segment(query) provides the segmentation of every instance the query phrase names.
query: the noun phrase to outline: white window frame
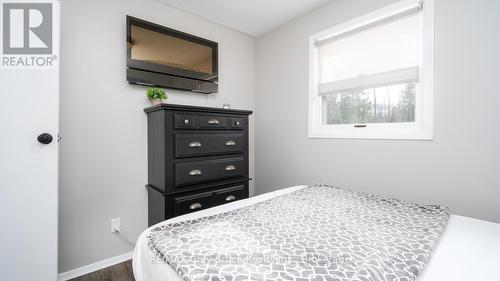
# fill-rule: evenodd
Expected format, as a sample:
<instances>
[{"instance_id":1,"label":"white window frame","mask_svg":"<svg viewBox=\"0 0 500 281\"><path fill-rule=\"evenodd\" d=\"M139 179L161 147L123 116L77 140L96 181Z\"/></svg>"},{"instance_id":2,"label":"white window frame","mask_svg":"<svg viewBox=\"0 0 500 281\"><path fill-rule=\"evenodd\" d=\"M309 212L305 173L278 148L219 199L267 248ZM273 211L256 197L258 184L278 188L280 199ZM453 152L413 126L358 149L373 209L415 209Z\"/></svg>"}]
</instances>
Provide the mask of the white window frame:
<instances>
[{"instance_id":1,"label":"white window frame","mask_svg":"<svg viewBox=\"0 0 500 281\"><path fill-rule=\"evenodd\" d=\"M365 139L396 139L419 140L433 140L433 71L434 59L433 55L434 37L434 0L419 1L415 0L403 0L393 4L310 36L309 41L309 103L308 138L342 138ZM422 31L420 81L415 103L415 122L401 123L363 123L361 127L356 124L326 125L322 124L322 96L318 95L319 85L318 51L316 43L334 37L353 30L373 24L389 17L404 13L424 4L422 18Z\"/></svg>"}]
</instances>

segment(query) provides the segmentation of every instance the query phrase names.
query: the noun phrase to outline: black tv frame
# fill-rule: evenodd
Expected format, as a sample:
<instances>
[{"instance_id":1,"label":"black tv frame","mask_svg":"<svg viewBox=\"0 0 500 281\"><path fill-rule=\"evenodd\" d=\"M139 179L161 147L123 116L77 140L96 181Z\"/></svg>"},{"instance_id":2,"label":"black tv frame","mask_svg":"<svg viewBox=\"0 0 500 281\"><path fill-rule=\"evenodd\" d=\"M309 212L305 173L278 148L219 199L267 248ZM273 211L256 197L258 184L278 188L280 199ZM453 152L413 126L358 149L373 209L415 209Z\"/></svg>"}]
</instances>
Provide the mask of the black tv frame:
<instances>
[{"instance_id":1,"label":"black tv frame","mask_svg":"<svg viewBox=\"0 0 500 281\"><path fill-rule=\"evenodd\" d=\"M127 25L127 79L129 83L141 85L165 87L204 93L214 93L218 91L218 43L183 32L159 25L127 15L126 19ZM131 25L133 25L164 34L184 40L207 46L212 49L212 74L194 71L132 59L131 56Z\"/></svg>"}]
</instances>

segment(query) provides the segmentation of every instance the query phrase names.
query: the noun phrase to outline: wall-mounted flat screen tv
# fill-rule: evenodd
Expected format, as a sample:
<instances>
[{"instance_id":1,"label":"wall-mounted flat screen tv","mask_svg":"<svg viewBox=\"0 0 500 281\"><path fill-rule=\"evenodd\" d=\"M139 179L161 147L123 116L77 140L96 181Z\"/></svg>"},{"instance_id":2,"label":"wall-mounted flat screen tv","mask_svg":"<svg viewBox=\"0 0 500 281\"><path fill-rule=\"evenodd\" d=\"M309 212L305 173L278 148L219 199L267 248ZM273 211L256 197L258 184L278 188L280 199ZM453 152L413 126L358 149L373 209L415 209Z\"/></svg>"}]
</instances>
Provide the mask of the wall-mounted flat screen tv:
<instances>
[{"instance_id":1,"label":"wall-mounted flat screen tv","mask_svg":"<svg viewBox=\"0 0 500 281\"><path fill-rule=\"evenodd\" d=\"M127 79L129 83L143 85L165 87L204 93L215 93L218 89L218 43L159 25L129 16L127 16Z\"/></svg>"}]
</instances>

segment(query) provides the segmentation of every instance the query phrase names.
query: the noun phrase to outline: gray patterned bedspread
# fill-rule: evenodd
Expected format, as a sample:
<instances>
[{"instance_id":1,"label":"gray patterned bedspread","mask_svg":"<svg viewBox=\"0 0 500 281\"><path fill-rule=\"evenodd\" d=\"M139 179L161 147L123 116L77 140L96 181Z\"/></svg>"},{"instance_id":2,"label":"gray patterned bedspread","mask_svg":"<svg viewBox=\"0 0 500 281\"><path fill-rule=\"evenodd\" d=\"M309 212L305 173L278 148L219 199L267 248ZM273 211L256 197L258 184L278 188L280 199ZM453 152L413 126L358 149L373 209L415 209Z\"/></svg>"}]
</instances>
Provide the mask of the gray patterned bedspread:
<instances>
[{"instance_id":1,"label":"gray patterned bedspread","mask_svg":"<svg viewBox=\"0 0 500 281\"><path fill-rule=\"evenodd\" d=\"M252 205L224 213L183 222L168 224L152 229L148 235L149 247L186 280L385 280L414 280L424 268L449 218L449 209L440 205L421 205L323 185L315 185Z\"/></svg>"}]
</instances>

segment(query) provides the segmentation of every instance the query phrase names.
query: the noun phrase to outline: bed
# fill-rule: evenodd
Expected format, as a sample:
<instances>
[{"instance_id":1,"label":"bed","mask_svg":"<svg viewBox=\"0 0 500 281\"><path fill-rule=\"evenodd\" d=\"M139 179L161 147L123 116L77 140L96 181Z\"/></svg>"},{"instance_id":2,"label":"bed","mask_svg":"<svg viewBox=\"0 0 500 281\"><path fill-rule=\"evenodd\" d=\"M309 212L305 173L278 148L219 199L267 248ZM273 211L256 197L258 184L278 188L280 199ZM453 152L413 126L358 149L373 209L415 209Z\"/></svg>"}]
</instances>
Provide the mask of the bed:
<instances>
[{"instance_id":1,"label":"bed","mask_svg":"<svg viewBox=\"0 0 500 281\"><path fill-rule=\"evenodd\" d=\"M493 223L455 215L451 215L436 247L432 252L432 257L428 262L423 271L417 278L418 281L460 280L500 280L500 273L497 269L500 259L500 225ZM147 235L153 229L163 225L187 221L219 214L249 206L303 189L307 186L294 186L243 200L181 216L169 220L156 225L143 232L136 243L133 260L134 274L136 281L180 281L184 279L177 272L154 252L149 248Z\"/></svg>"}]
</instances>

